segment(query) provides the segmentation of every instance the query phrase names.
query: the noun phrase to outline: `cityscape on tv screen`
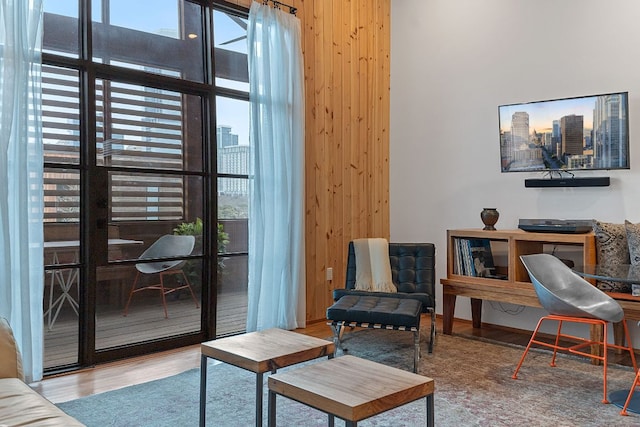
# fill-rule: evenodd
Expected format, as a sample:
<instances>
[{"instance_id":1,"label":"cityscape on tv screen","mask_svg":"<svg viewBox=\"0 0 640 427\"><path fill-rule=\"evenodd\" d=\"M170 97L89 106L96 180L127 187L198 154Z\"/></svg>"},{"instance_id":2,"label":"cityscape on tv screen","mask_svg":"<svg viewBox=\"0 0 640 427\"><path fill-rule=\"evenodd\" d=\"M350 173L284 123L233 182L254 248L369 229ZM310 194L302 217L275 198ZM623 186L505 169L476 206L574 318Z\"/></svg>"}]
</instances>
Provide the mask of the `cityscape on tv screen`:
<instances>
[{"instance_id":1,"label":"cityscape on tv screen","mask_svg":"<svg viewBox=\"0 0 640 427\"><path fill-rule=\"evenodd\" d=\"M501 168L502 172L518 171L543 171L593 169L629 169L628 105L627 92L618 93L499 106Z\"/></svg>"}]
</instances>

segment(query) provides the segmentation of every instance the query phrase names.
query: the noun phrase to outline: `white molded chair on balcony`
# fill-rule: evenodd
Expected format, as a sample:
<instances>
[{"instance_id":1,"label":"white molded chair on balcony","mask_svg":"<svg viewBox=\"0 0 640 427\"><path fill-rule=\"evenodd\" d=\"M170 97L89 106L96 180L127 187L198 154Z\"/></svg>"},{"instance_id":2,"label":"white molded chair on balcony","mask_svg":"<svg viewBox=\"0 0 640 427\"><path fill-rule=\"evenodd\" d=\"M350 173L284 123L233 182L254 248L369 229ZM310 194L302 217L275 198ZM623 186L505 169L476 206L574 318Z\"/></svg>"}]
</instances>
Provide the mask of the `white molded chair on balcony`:
<instances>
[{"instance_id":1,"label":"white molded chair on balcony","mask_svg":"<svg viewBox=\"0 0 640 427\"><path fill-rule=\"evenodd\" d=\"M147 290L153 290L160 291L162 302L164 308L165 318L168 318L168 313L166 299L166 295L182 289L188 289L198 309L199 305L190 283L182 268L184 260L161 261L143 262L136 264L137 273L131 288L127 302L124 311L124 316L127 316L129 307L134 293L136 293ZM191 235L163 235L140 255L139 260L149 259L168 258L190 255L195 245L195 237ZM155 275L156 273L159 277L159 283L137 287L142 275ZM165 278L172 275L177 275L177 286L169 286L165 282Z\"/></svg>"}]
</instances>

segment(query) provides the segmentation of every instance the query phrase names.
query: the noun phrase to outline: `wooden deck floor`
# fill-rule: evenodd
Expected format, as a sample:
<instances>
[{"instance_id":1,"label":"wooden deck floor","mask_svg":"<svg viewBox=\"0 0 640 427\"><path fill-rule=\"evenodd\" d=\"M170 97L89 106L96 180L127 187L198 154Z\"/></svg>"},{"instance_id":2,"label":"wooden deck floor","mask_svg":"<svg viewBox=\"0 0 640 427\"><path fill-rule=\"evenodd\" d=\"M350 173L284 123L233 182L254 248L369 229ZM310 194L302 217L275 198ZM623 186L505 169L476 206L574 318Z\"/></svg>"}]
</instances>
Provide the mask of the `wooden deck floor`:
<instances>
[{"instance_id":1,"label":"wooden deck floor","mask_svg":"<svg viewBox=\"0 0 640 427\"><path fill-rule=\"evenodd\" d=\"M121 307L102 308L97 311L96 320L96 349L103 349L170 336L179 335L200 330L201 313L187 293L176 299L167 299L169 317L165 319L163 310L159 297L134 299L126 318ZM69 308L60 314L49 331L45 318L44 349L44 365L45 369L77 363L78 335L78 316ZM218 295L217 326L217 335L220 336L243 332L246 324L247 308L247 296L245 292L227 293Z\"/></svg>"}]
</instances>

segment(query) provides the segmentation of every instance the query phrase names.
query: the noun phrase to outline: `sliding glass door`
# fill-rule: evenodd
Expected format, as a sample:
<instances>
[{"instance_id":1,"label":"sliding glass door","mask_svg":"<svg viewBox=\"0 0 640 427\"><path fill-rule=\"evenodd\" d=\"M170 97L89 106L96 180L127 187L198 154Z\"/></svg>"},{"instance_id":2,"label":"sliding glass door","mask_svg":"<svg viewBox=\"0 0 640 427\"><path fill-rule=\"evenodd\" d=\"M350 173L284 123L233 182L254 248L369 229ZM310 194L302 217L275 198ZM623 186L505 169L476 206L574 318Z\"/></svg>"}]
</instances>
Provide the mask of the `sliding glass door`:
<instances>
[{"instance_id":1,"label":"sliding glass door","mask_svg":"<svg viewBox=\"0 0 640 427\"><path fill-rule=\"evenodd\" d=\"M45 153L45 295L45 370L79 366L200 342L215 336L243 332L246 320L247 195L249 170L237 168L220 178L218 169L237 161L248 165L248 140L229 151L220 150L226 127L215 125L218 90L211 66L214 56L224 70L246 63L246 53L213 55L213 23L224 18L232 24L243 20L229 11L214 12L199 1L173 0L109 0L77 1L45 0L43 67L43 118ZM239 119L248 123L248 104L241 90L222 91L225 98L245 104L246 116ZM218 186L224 185L224 198L223 215L218 219ZM230 73L224 80L245 80L246 72ZM216 305L224 296L225 306ZM235 149L235 161L228 160ZM225 160L217 159L224 152Z\"/></svg>"}]
</instances>

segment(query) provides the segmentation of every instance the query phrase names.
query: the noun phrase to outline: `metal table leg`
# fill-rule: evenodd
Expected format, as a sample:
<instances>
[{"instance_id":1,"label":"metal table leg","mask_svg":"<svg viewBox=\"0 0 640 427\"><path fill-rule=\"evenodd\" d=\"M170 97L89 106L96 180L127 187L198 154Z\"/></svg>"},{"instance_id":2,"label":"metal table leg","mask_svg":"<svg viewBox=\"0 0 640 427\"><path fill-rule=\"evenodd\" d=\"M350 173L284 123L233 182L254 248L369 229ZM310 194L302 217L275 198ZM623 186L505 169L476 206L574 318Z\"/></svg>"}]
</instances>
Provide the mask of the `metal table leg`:
<instances>
[{"instance_id":1,"label":"metal table leg","mask_svg":"<svg viewBox=\"0 0 640 427\"><path fill-rule=\"evenodd\" d=\"M262 412L263 408L262 404L263 396L262 397L263 389L263 373L257 373L256 376L256 427L262 427Z\"/></svg>"},{"instance_id":2,"label":"metal table leg","mask_svg":"<svg viewBox=\"0 0 640 427\"><path fill-rule=\"evenodd\" d=\"M268 427L275 427L276 423L276 393L270 390L269 389L268 396Z\"/></svg>"},{"instance_id":3,"label":"metal table leg","mask_svg":"<svg viewBox=\"0 0 640 427\"><path fill-rule=\"evenodd\" d=\"M434 427L434 396L435 395L431 394L427 396L426 397L426 410L427 426L430 427Z\"/></svg>"},{"instance_id":4,"label":"metal table leg","mask_svg":"<svg viewBox=\"0 0 640 427\"><path fill-rule=\"evenodd\" d=\"M206 407L206 396L207 374L207 356L201 354L200 384L200 391L199 414L199 426L204 427L206 422L205 423Z\"/></svg>"}]
</instances>

